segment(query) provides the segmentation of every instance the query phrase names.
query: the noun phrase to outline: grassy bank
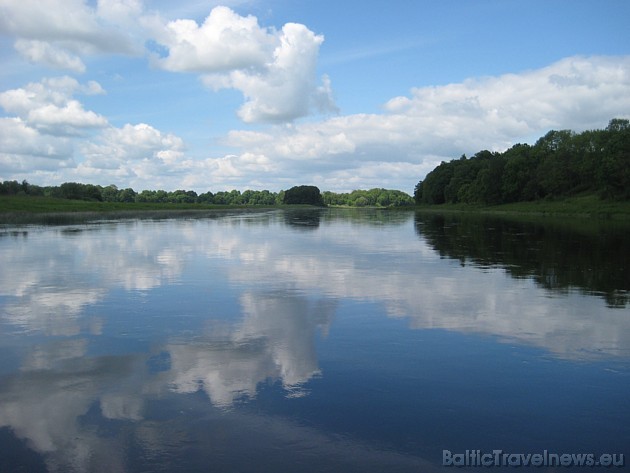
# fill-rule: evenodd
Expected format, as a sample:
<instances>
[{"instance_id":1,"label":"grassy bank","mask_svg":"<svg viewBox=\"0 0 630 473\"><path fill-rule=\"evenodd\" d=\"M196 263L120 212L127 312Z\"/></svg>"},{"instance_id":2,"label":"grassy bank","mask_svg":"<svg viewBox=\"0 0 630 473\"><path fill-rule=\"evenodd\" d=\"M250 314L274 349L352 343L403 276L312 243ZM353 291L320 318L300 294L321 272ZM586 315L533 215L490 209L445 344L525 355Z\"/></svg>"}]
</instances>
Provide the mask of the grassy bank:
<instances>
[{"instance_id":1,"label":"grassy bank","mask_svg":"<svg viewBox=\"0 0 630 473\"><path fill-rule=\"evenodd\" d=\"M107 202L76 200L24 195L14 196L0 196L0 224L27 224L31 223L52 224L73 224L92 220L134 218L202 217L206 215L214 215L218 212L238 211L243 212L253 212L268 209L295 208L314 208L310 205L277 205L269 206L204 204L188 203L141 203Z\"/></svg>"},{"instance_id":2,"label":"grassy bank","mask_svg":"<svg viewBox=\"0 0 630 473\"><path fill-rule=\"evenodd\" d=\"M67 224L99 219L140 218L166 218L176 216L202 216L210 212L225 211L242 209L247 210L245 206L234 206L199 204L141 203L104 202L75 200L32 196L0 196L0 224L21 224L32 223L55 224Z\"/></svg>"},{"instance_id":3,"label":"grassy bank","mask_svg":"<svg viewBox=\"0 0 630 473\"><path fill-rule=\"evenodd\" d=\"M109 212L132 211L171 210L204 210L225 208L227 206L202 204L176 204L107 202L73 200L47 197L29 196L0 196L0 213L39 213L62 212Z\"/></svg>"},{"instance_id":4,"label":"grassy bank","mask_svg":"<svg viewBox=\"0 0 630 473\"><path fill-rule=\"evenodd\" d=\"M299 206L242 206L209 204L133 203L86 201L32 196L0 196L0 222L5 224L38 222L53 223L66 220L75 221L97 218L127 218L146 217L163 218L176 215L202 215L207 212L238 210L246 210L253 211L268 208L294 208ZM556 216L566 216L603 219L630 220L630 202L602 200L594 195L583 195L555 201L545 200L488 206L465 204L420 205L413 207L401 207L400 210L418 210L430 212L450 212L483 213L501 215Z\"/></svg>"},{"instance_id":5,"label":"grassy bank","mask_svg":"<svg viewBox=\"0 0 630 473\"><path fill-rule=\"evenodd\" d=\"M630 219L630 201L619 201L603 200L594 195L582 195L559 200L543 200L528 202L520 202L490 206L463 204L419 205L414 208L422 211L441 212L448 211L455 212L471 212L501 214L522 214L542 216L567 216L604 219Z\"/></svg>"}]
</instances>

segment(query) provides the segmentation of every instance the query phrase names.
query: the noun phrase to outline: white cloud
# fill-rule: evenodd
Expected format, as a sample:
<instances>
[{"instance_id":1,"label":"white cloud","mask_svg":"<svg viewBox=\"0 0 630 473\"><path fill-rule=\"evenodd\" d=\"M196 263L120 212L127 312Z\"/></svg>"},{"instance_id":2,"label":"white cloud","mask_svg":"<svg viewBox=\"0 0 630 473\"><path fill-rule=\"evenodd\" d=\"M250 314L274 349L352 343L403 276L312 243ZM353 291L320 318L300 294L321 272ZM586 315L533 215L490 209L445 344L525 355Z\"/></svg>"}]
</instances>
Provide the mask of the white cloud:
<instances>
[{"instance_id":1,"label":"white cloud","mask_svg":"<svg viewBox=\"0 0 630 473\"><path fill-rule=\"evenodd\" d=\"M241 90L246 98L245 104L240 108L238 115L244 122L280 122L289 121L307 115L312 108L326 113L335 110L329 79L325 76L320 87L315 82L315 71L319 47L323 41L323 36L317 36L304 26L292 23L284 26L279 39L280 43L273 52L273 61L263 73L253 73L248 70L239 70L231 72L228 77L221 79L220 85ZM216 78L206 76L205 83L215 84Z\"/></svg>"},{"instance_id":2,"label":"white cloud","mask_svg":"<svg viewBox=\"0 0 630 473\"><path fill-rule=\"evenodd\" d=\"M630 105L630 57L569 57L541 69L516 74L470 79L458 84L413 89L410 97L396 97L385 105L386 112L411 118L417 122L419 130L431 130L435 136L451 139L458 138L470 143L484 141L487 147L502 148L519 138L536 133L541 133L551 128L568 128L579 130L601 126L611 118L626 113Z\"/></svg>"},{"instance_id":3,"label":"white cloud","mask_svg":"<svg viewBox=\"0 0 630 473\"><path fill-rule=\"evenodd\" d=\"M54 69L64 69L79 73L85 72L86 68L82 60L77 56L65 50L59 48L47 42L36 40L30 40L20 39L15 42L15 49L30 61L34 63L41 63Z\"/></svg>"},{"instance_id":4,"label":"white cloud","mask_svg":"<svg viewBox=\"0 0 630 473\"><path fill-rule=\"evenodd\" d=\"M271 133L255 132L244 132L234 131L229 133L227 143L236 146L241 147L282 158L289 159L301 160L352 153L356 151L356 143L348 137L343 128L334 126L326 126L326 124L319 123L293 127L274 128Z\"/></svg>"},{"instance_id":5,"label":"white cloud","mask_svg":"<svg viewBox=\"0 0 630 473\"><path fill-rule=\"evenodd\" d=\"M34 156L55 159L61 159L69 157L72 151L72 148L68 139L43 136L37 130L30 127L18 118L0 118L0 140L2 153L15 155Z\"/></svg>"},{"instance_id":6,"label":"white cloud","mask_svg":"<svg viewBox=\"0 0 630 473\"><path fill-rule=\"evenodd\" d=\"M142 0L98 0L97 5L97 16L114 24L125 24L135 20L137 18L143 13L143 4Z\"/></svg>"},{"instance_id":7,"label":"white cloud","mask_svg":"<svg viewBox=\"0 0 630 473\"><path fill-rule=\"evenodd\" d=\"M332 189L346 190L387 181L410 192L416 182L441 161L457 158L463 153L471 154L484 149L502 151L517 142L530 142L552 129L572 129L578 131L605 127L612 117L628 116L630 108L630 57L571 57L538 70L468 80L457 84L413 89L410 97L395 97L386 103L382 114L359 114L335 117L319 122L271 128L264 131L231 131L226 138L226 144L264 156L280 166L296 168L291 162L299 161L322 174L320 181L335 185ZM365 179L377 169L376 180Z\"/></svg>"},{"instance_id":8,"label":"white cloud","mask_svg":"<svg viewBox=\"0 0 630 473\"><path fill-rule=\"evenodd\" d=\"M110 128L103 133L103 139L116 149L115 154L121 158L134 160L150 157L163 157L167 151L176 152L182 150L184 146L181 139L171 134L163 134L158 130L147 124L142 123L135 125L127 124L121 128Z\"/></svg>"},{"instance_id":9,"label":"white cloud","mask_svg":"<svg viewBox=\"0 0 630 473\"><path fill-rule=\"evenodd\" d=\"M94 13L82 0L4 0L0 5L0 19L0 29L5 32L13 33L17 36L41 39L46 38L51 38L67 40L88 40L94 37L94 32L99 30Z\"/></svg>"},{"instance_id":10,"label":"white cloud","mask_svg":"<svg viewBox=\"0 0 630 473\"><path fill-rule=\"evenodd\" d=\"M326 113L336 110L329 78L324 76L319 83L316 77L316 65L323 36L315 34L302 24L288 23L279 31L274 28L261 27L254 16L241 16L226 6L214 7L201 25L192 19L163 20L158 13L146 13L140 0L99 0L95 9L83 0L46 0L44 9L41 2L6 0L0 7L0 32L15 36L15 49L29 61L53 68L82 73L87 69L82 57L99 53L114 54L140 54L147 44L153 44L167 51L163 58L154 52L151 56L155 65L167 71L200 73L206 86L214 89L231 88L242 92L246 101L237 113L244 122L285 122L307 115L313 111Z\"/></svg>"},{"instance_id":11,"label":"white cloud","mask_svg":"<svg viewBox=\"0 0 630 473\"><path fill-rule=\"evenodd\" d=\"M155 176L172 174L177 168L187 169L182 163L185 146L183 140L173 134L162 132L147 124L127 124L120 128L111 126L106 118L83 107L73 96L77 94L96 95L105 93L100 84L94 81L81 84L72 77L51 78L0 93L0 106L16 117L0 118L0 171L7 176L15 173L26 174L37 172L47 180L63 181L85 179L89 182L99 182L107 178L106 184L113 182L123 183L131 179L137 178L148 184L157 182ZM32 182L32 176L25 176Z\"/></svg>"},{"instance_id":12,"label":"white cloud","mask_svg":"<svg viewBox=\"0 0 630 473\"><path fill-rule=\"evenodd\" d=\"M160 169L155 169L154 172L167 171L163 166L174 166L183 157L184 143L182 139L172 134L166 134L147 124L141 123L136 125L126 124L122 128L110 127L104 130L94 141L85 143L81 146L81 153L87 159L80 167L82 172L89 173L91 168L96 172L101 169L118 169L126 167L140 171L142 167L141 161L153 161L160 164Z\"/></svg>"},{"instance_id":13,"label":"white cloud","mask_svg":"<svg viewBox=\"0 0 630 473\"><path fill-rule=\"evenodd\" d=\"M74 169L75 177L85 182L90 182L106 185L113 182L122 187L131 187L138 191L145 189L165 189L172 190L183 186L182 181L193 179L206 189L208 185L205 161L194 161L185 156L185 143L181 138L171 133L165 133L145 123L135 124L126 124L122 128L110 127L105 129L91 141L83 142L79 147L79 154L85 159ZM197 180L201 172L201 179Z\"/></svg>"},{"instance_id":14,"label":"white cloud","mask_svg":"<svg viewBox=\"0 0 630 473\"><path fill-rule=\"evenodd\" d=\"M15 49L30 61L44 64L50 67L66 69L76 72L83 72L86 68L80 57L82 55L100 53L137 54L141 51L138 39L133 37L129 29L123 28L122 20L139 11L140 3L135 0L116 0L100 1L97 9L92 8L83 0L3 0L0 4L0 32L16 37Z\"/></svg>"},{"instance_id":15,"label":"white cloud","mask_svg":"<svg viewBox=\"0 0 630 473\"><path fill-rule=\"evenodd\" d=\"M169 52L167 57L158 60L158 64L166 70L181 72L204 72L209 73L244 68L263 67L273 49L273 37L258 25L257 19L252 16L242 17L226 7L215 7L200 27L194 20L181 19L169 22L157 40L167 48Z\"/></svg>"},{"instance_id":16,"label":"white cloud","mask_svg":"<svg viewBox=\"0 0 630 473\"><path fill-rule=\"evenodd\" d=\"M356 188L389 187L411 192L415 184L441 161L457 158L463 153L470 155L484 149L501 151L520 141L531 143L551 129L602 129L612 117L630 117L630 56L614 57L570 57L540 69L491 77L473 78L459 83L413 89L408 96L394 97L383 106L383 113L344 115L321 120L237 130L226 133L220 144L231 148L228 153L215 156L186 151L182 138L147 124L128 124L120 128L112 127L103 116L82 106L76 95L105 93L97 82L80 83L71 77L48 79L0 94L0 105L14 117L0 122L4 145L1 165L7 179L15 173L46 171L48 184L74 179L136 188L187 188L199 191L249 188L279 190L299 183L319 185L323 190L348 191ZM288 116L306 106L306 97L315 85L308 73L295 80L289 71L306 70L315 64L317 47L314 34L299 24L274 33L287 44L278 43L274 59L257 75L243 70L212 76L224 80L223 87L238 77L240 87L249 90L252 98L240 110L255 119ZM283 100L286 92L286 108L278 107L263 117L265 108ZM297 54L299 43L311 54ZM78 165L71 161L76 148ZM63 140L45 134L73 138ZM310 96L308 108L316 100Z\"/></svg>"},{"instance_id":17,"label":"white cloud","mask_svg":"<svg viewBox=\"0 0 630 473\"><path fill-rule=\"evenodd\" d=\"M28 173L34 170L54 171L72 165L73 145L68 138L43 135L37 130L30 127L19 118L0 118L0 173L7 175L18 173Z\"/></svg>"},{"instance_id":18,"label":"white cloud","mask_svg":"<svg viewBox=\"0 0 630 473\"><path fill-rule=\"evenodd\" d=\"M65 132L71 134L77 129L84 128L96 128L105 126L108 122L105 118L91 111L84 111L81 103L75 100L71 100L62 108L49 104L31 111L28 116L28 121L34 124L39 128L46 130L65 130Z\"/></svg>"},{"instance_id":19,"label":"white cloud","mask_svg":"<svg viewBox=\"0 0 630 473\"><path fill-rule=\"evenodd\" d=\"M45 79L37 83L31 83L23 88L9 90L0 94L0 106L10 113L14 113L30 126L44 133L55 135L72 135L81 134L85 129L94 128L101 128L107 126L107 120L94 112L85 110L80 102L72 98L75 93L96 94L105 93L100 85L93 81L84 86L80 85L75 79L66 76L52 79Z\"/></svg>"},{"instance_id":20,"label":"white cloud","mask_svg":"<svg viewBox=\"0 0 630 473\"><path fill-rule=\"evenodd\" d=\"M168 49L168 55L163 58L157 58L155 63L167 70L181 72L196 72L204 74L203 82L212 89L231 88L241 91L245 97L245 103L237 113L244 122L280 122L289 121L307 115L313 110L328 112L336 110L332 96L330 81L326 76L319 85L316 80L316 65L320 47L324 39L322 35L316 35L302 24L288 23L279 31L260 27L254 16L242 17L226 7L215 7L201 26L192 20L180 20L169 22L157 37L157 41Z\"/></svg>"}]
</instances>

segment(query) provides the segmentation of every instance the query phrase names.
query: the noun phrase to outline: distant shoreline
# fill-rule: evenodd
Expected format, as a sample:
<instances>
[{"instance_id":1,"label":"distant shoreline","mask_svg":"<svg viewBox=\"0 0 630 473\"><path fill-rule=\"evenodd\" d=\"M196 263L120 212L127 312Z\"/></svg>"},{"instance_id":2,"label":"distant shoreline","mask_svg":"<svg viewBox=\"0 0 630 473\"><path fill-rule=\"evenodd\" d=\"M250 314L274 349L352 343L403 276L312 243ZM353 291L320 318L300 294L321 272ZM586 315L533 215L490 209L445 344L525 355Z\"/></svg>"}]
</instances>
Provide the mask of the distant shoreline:
<instances>
[{"instance_id":1,"label":"distant shoreline","mask_svg":"<svg viewBox=\"0 0 630 473\"><path fill-rule=\"evenodd\" d=\"M90 201L28 196L0 196L0 225L43 224L64 224L83 223L89 221L96 221L141 218L152 219L161 219L182 217L199 218L232 212L245 213L266 211L282 209L308 209L323 208L310 205L300 204L288 205L284 204L266 205L230 205L187 203L164 203L110 202Z\"/></svg>"},{"instance_id":2,"label":"distant shoreline","mask_svg":"<svg viewBox=\"0 0 630 473\"><path fill-rule=\"evenodd\" d=\"M252 212L285 209L312 209L317 207L306 205L228 205L189 203L131 203L86 201L26 196L0 196L0 224L4 225L37 223L48 224L68 224L93 220L144 218L160 219L178 217L200 217L227 212ZM555 201L544 200L488 206L465 204L419 205L393 208L377 207L329 206L329 208L341 208L357 210L366 209L380 209L390 211L413 211L441 213L484 214L499 216L520 215L534 217L567 217L624 220L630 221L630 202L601 200L592 194Z\"/></svg>"}]
</instances>

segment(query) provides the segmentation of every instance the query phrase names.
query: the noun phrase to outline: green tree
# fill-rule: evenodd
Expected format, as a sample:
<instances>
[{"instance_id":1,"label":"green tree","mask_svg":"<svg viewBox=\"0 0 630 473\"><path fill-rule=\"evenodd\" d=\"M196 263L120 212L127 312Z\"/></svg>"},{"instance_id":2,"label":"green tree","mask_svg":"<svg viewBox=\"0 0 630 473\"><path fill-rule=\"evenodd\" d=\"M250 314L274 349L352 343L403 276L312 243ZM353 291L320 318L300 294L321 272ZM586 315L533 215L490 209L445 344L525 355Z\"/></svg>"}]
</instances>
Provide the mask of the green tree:
<instances>
[{"instance_id":1,"label":"green tree","mask_svg":"<svg viewBox=\"0 0 630 473\"><path fill-rule=\"evenodd\" d=\"M131 188L126 188L119 191L117 197L117 201L122 202L126 202L128 203L135 202L137 193Z\"/></svg>"},{"instance_id":2,"label":"green tree","mask_svg":"<svg viewBox=\"0 0 630 473\"><path fill-rule=\"evenodd\" d=\"M416 185L414 189L414 200L416 204L420 204L424 202L423 199L423 182L421 179Z\"/></svg>"},{"instance_id":3,"label":"green tree","mask_svg":"<svg viewBox=\"0 0 630 473\"><path fill-rule=\"evenodd\" d=\"M605 197L615 199L630 199L630 121L625 119L612 119L604 133L605 138L604 155L598 174L598 180L600 183L601 194Z\"/></svg>"},{"instance_id":4,"label":"green tree","mask_svg":"<svg viewBox=\"0 0 630 473\"><path fill-rule=\"evenodd\" d=\"M78 200L93 200L102 201L102 198L100 190L97 186L89 184L84 184L73 182L66 182L59 187L60 195L62 198Z\"/></svg>"},{"instance_id":5,"label":"green tree","mask_svg":"<svg viewBox=\"0 0 630 473\"><path fill-rule=\"evenodd\" d=\"M468 193L460 191L463 188L468 189L469 184L475 180L481 168L481 163L482 158L478 157L467 159L464 154L458 161L452 161L453 169L453 176L444 190L445 201L450 203L467 202L469 198Z\"/></svg>"},{"instance_id":6,"label":"green tree","mask_svg":"<svg viewBox=\"0 0 630 473\"><path fill-rule=\"evenodd\" d=\"M517 144L506 151L503 155L506 160L503 175L501 186L502 198L502 202L514 202L522 200L531 200L525 193L526 186L535 176L535 170L536 164L531 155L531 147L526 144Z\"/></svg>"},{"instance_id":7,"label":"green tree","mask_svg":"<svg viewBox=\"0 0 630 473\"><path fill-rule=\"evenodd\" d=\"M364 196L360 196L356 198L354 202L354 206L360 207L364 207L369 205L369 203L368 199Z\"/></svg>"},{"instance_id":8,"label":"green tree","mask_svg":"<svg viewBox=\"0 0 630 473\"><path fill-rule=\"evenodd\" d=\"M117 202L118 200L118 189L116 185L112 184L110 184L110 185L101 189L101 193L103 201L108 202Z\"/></svg>"},{"instance_id":9,"label":"green tree","mask_svg":"<svg viewBox=\"0 0 630 473\"><path fill-rule=\"evenodd\" d=\"M0 194L11 195L15 195L19 193L21 189L21 185L15 180L11 181L4 181L0 186Z\"/></svg>"},{"instance_id":10,"label":"green tree","mask_svg":"<svg viewBox=\"0 0 630 473\"><path fill-rule=\"evenodd\" d=\"M304 204L320 206L324 206L322 195L318 187L303 185L301 186L295 186L285 191L283 201L284 204Z\"/></svg>"},{"instance_id":11,"label":"green tree","mask_svg":"<svg viewBox=\"0 0 630 473\"><path fill-rule=\"evenodd\" d=\"M534 151L538 154L540 161L537 171L538 174L537 179L542 189L544 196L552 197L556 197L568 194L571 189L576 185L577 180L573 168L572 162L575 151L573 147L573 138L574 134L569 130L564 130L558 131L552 130L543 137L538 140L534 146Z\"/></svg>"},{"instance_id":12,"label":"green tree","mask_svg":"<svg viewBox=\"0 0 630 473\"><path fill-rule=\"evenodd\" d=\"M445 190L454 174L454 165L444 162L443 162L427 175L423 182L422 189L422 202L429 204L440 204L445 203Z\"/></svg>"},{"instance_id":13,"label":"green tree","mask_svg":"<svg viewBox=\"0 0 630 473\"><path fill-rule=\"evenodd\" d=\"M275 203L277 205L283 204L284 202L285 191L284 190L280 190L276 196Z\"/></svg>"},{"instance_id":14,"label":"green tree","mask_svg":"<svg viewBox=\"0 0 630 473\"><path fill-rule=\"evenodd\" d=\"M214 195L212 192L208 191L197 196L197 202L202 203L208 204L212 204L214 201L213 202Z\"/></svg>"}]
</instances>

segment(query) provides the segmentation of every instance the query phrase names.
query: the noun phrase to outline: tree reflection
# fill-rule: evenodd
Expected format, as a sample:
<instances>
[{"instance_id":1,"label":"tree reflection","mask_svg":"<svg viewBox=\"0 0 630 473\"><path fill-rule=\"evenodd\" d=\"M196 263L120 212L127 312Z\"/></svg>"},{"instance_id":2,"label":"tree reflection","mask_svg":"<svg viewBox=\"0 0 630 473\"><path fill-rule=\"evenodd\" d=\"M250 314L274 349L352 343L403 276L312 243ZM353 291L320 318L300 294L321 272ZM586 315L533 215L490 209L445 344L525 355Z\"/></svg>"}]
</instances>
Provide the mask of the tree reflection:
<instances>
[{"instance_id":1,"label":"tree reflection","mask_svg":"<svg viewBox=\"0 0 630 473\"><path fill-rule=\"evenodd\" d=\"M431 214L418 212L415 216L415 230L443 257L459 260L462 265L470 264L479 267L501 267L514 278L532 278L537 284L551 291L563 292L576 287L584 293L602 296L610 308L625 308L628 303L630 287L630 248L627 241L628 227L621 222L613 223L572 220L568 221L541 219L534 221L520 220L483 215Z\"/></svg>"},{"instance_id":2,"label":"tree reflection","mask_svg":"<svg viewBox=\"0 0 630 473\"><path fill-rule=\"evenodd\" d=\"M315 229L319 228L321 216L324 210L315 208L311 209L305 208L303 209L291 209L284 212L284 220L287 226L294 228L306 230Z\"/></svg>"}]
</instances>

